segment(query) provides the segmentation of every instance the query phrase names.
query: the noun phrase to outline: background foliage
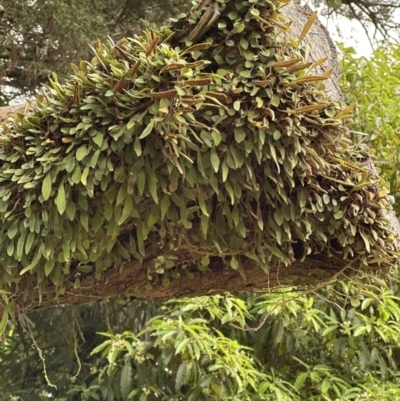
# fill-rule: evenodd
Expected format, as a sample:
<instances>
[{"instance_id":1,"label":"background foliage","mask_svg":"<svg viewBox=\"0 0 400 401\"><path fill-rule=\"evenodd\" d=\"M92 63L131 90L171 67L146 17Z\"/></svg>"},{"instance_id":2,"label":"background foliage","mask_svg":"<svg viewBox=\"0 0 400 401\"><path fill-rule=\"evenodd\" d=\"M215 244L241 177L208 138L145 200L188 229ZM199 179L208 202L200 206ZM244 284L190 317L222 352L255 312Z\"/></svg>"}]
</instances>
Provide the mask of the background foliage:
<instances>
[{"instance_id":1,"label":"background foliage","mask_svg":"<svg viewBox=\"0 0 400 401\"><path fill-rule=\"evenodd\" d=\"M70 400L151 400L260 400L371 400L400 399L398 366L400 362L400 329L399 288L396 280L387 283L378 277L366 276L347 284L335 283L313 294L302 294L300 289L289 289L284 293L230 295L171 301L163 305L155 303L132 303L121 301L75 308L55 308L22 317L20 324L10 325L0 346L1 373L0 378L1 400L38 400L43 399ZM397 170L398 156L398 101L400 49L395 46L379 49L369 60L357 58L351 50L347 49L342 63L344 92L349 103L356 102L357 106L353 129L355 137L373 145L381 162L382 172L398 196ZM259 331L243 331L229 324L233 323L241 327L257 327L267 312L271 314ZM57 389L46 383L42 362L34 344L40 348L49 380Z\"/></svg>"},{"instance_id":2,"label":"background foliage","mask_svg":"<svg viewBox=\"0 0 400 401\"><path fill-rule=\"evenodd\" d=\"M86 59L90 59L93 55L88 45L97 39L104 40L110 35L116 41L125 36L131 37L149 25L148 21L157 26L170 17L175 16L190 7L190 2L185 0L99 0L91 1L69 0L38 0L34 1L18 0L2 0L0 4L4 7L3 15L0 15L0 83L7 85L7 89L2 94L5 102L34 93L40 83L45 82L52 70L62 77L70 71L70 63Z\"/></svg>"},{"instance_id":3,"label":"background foliage","mask_svg":"<svg viewBox=\"0 0 400 401\"><path fill-rule=\"evenodd\" d=\"M356 105L354 116L351 126L353 130L353 139L357 141L363 141L375 150L381 172L381 176L390 183L391 193L396 197L395 209L398 214L400 210L400 179L399 175L400 165L400 69L399 61L400 57L400 46L393 44L387 43L377 48L369 60L363 57L357 58L353 49L349 48L342 48L343 55L341 63L342 73L342 80L341 85L347 101Z\"/></svg>"},{"instance_id":4,"label":"background foliage","mask_svg":"<svg viewBox=\"0 0 400 401\"><path fill-rule=\"evenodd\" d=\"M0 83L3 88L0 92L0 105L14 99L20 99L33 94L40 83L45 82L53 70L61 77L69 72L70 63L93 57L88 45L97 39L105 40L109 35L116 41L125 36L132 36L140 31L151 22L152 26L158 26L169 18L189 9L192 3L187 0L106 0L85 1L75 0L38 0L34 1L18 0L1 0L4 11L0 18ZM327 0L323 2L317 0L314 5L322 8L321 12L326 15L339 14L348 18L359 20L367 30L372 24L385 36L396 35L398 27L393 19L400 6L391 0Z\"/></svg>"},{"instance_id":5,"label":"background foliage","mask_svg":"<svg viewBox=\"0 0 400 401\"><path fill-rule=\"evenodd\" d=\"M59 400L247 400L338 400L396 399L400 398L398 368L400 355L399 350L400 313L397 283L389 289L379 278L365 277L358 282L349 284L335 283L312 295L305 295L292 289L282 293L229 295L170 301L163 305L142 303L133 305L122 301L77 309L57 308L31 315L32 322L26 317L8 332L1 349L2 371L1 383L3 398L20 396L22 400L36 400L48 398ZM45 359L48 378L58 389L46 385L41 363L26 331L31 331ZM250 328L256 328L265 314L273 312L258 331L243 331L229 324ZM16 353L20 359L16 364Z\"/></svg>"}]
</instances>

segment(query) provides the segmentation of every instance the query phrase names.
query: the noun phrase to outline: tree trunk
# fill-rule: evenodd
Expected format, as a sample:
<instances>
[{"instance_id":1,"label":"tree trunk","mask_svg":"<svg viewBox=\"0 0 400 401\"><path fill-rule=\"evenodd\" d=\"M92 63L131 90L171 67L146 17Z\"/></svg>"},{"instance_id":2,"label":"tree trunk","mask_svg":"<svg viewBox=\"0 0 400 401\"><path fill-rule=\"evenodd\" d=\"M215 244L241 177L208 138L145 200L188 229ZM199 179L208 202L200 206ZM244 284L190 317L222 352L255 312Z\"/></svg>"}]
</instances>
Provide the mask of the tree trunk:
<instances>
[{"instance_id":1,"label":"tree trunk","mask_svg":"<svg viewBox=\"0 0 400 401\"><path fill-rule=\"evenodd\" d=\"M270 267L268 272L264 273L256 262L246 258L240 271L234 270L224 258L212 256L207 271L200 271L195 265L191 265L191 260L198 260L202 257L201 253L182 251L179 256L180 260L187 260L187 267L177 269L180 277L171 279L169 283L163 282L161 275L154 274L154 264L157 257L164 255L161 250L158 254L148 250L142 260L137 260L109 268L102 273L100 278L96 278L94 274L84 274L76 271L69 274L64 280L64 288L60 290L49 282L42 293L35 290L37 283L25 274L18 284L18 297L14 299L18 311L24 313L57 305L74 305L95 302L124 295L136 298L151 300L163 300L181 297L209 295L225 292L256 291L281 287L291 287L321 285L325 282L337 277L345 271L358 268L356 260L344 260L321 253L307 256L304 261L297 257L287 268L279 263ZM339 71L336 58L336 49L326 29L319 21L315 22L303 41L309 46L309 61L316 61L323 58L328 58L325 63L317 67L320 75L332 68L333 72L325 82L327 92L332 99L342 101L342 95L338 85ZM311 14L310 8L300 6L300 1L292 1L281 10L283 16L292 22L290 32L285 34L290 42L291 38L298 38ZM5 119L13 112L23 112L24 105L1 108L0 113L0 121ZM392 230L400 234L397 219L392 215ZM154 277L150 285L148 278L149 272ZM370 269L375 269L378 265L370 265ZM54 299L54 290L57 295Z\"/></svg>"}]
</instances>

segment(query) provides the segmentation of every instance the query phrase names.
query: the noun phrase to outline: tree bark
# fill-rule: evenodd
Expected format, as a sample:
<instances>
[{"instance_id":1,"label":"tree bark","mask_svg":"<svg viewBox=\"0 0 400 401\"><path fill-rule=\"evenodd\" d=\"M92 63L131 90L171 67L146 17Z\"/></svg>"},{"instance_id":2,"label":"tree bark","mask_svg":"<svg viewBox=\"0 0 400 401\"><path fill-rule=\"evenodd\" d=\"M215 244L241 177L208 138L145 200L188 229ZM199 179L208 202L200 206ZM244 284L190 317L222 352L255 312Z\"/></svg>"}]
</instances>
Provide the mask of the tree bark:
<instances>
[{"instance_id":1,"label":"tree bark","mask_svg":"<svg viewBox=\"0 0 400 401\"><path fill-rule=\"evenodd\" d=\"M25 105L23 104L18 104L13 106L1 107L0 110L0 122L2 121L6 121L9 117L16 113L21 112L23 112L25 108Z\"/></svg>"},{"instance_id":2,"label":"tree bark","mask_svg":"<svg viewBox=\"0 0 400 401\"><path fill-rule=\"evenodd\" d=\"M46 293L39 295L34 289L33 281L25 280L19 289L35 296L29 299L15 299L19 311L25 313L58 305L76 305L97 302L126 295L132 299L151 300L166 300L174 298L221 294L225 292L257 291L288 287L321 286L338 277L352 267L351 263L336 258L319 255L311 256L303 262L296 262L288 267L273 266L266 275L254 261L248 261L244 263L245 277L227 265L219 258L213 258L207 271L199 272L197 268L193 269L187 268L187 274L182 268L180 271L181 277L173 280L167 285L162 284L161 279L153 283L151 289L147 288L148 282L148 272L154 265L154 255L150 256L141 262L129 263L106 270L99 281L91 275L81 278L79 288L74 289L74 283L79 275L71 276L69 280L65 282L65 291L58 296L58 302L53 301L54 288L49 288L50 297L46 298Z\"/></svg>"},{"instance_id":3,"label":"tree bark","mask_svg":"<svg viewBox=\"0 0 400 401\"><path fill-rule=\"evenodd\" d=\"M190 259L187 268L178 270L180 277L172 280L167 286L163 284L161 278L153 281L150 289L147 273L153 270L155 255L149 252L143 260L131 262L110 268L103 273L101 278L97 279L92 275L84 275L78 272L70 275L64 283L64 287L54 301L54 288L50 283L42 295L35 291L35 282L25 277L18 285L18 293L31 294L22 299L20 295L15 300L18 312L24 313L57 305L74 305L96 302L125 295L135 298L151 300L161 300L191 296L210 295L224 292L255 291L280 287L295 287L321 284L352 268L351 263L321 254L311 255L304 261L295 261L289 266L272 266L266 275L255 262L247 260L243 265L244 276L227 265L222 258L212 257L208 270L202 272L190 267ZM320 22L316 21L304 40L309 47L309 57L311 62L327 57L327 62L318 67L321 74L330 68L334 71L326 82L326 91L332 99L341 101L343 97L338 84L339 70L336 58L336 49L326 29ZM290 33L285 33L289 37L298 38L311 13L309 7L301 7L299 0L294 0L282 9L282 15L292 22ZM0 109L0 121L5 120L12 113L24 111L24 104ZM397 218L393 214L393 230L399 233Z\"/></svg>"}]
</instances>

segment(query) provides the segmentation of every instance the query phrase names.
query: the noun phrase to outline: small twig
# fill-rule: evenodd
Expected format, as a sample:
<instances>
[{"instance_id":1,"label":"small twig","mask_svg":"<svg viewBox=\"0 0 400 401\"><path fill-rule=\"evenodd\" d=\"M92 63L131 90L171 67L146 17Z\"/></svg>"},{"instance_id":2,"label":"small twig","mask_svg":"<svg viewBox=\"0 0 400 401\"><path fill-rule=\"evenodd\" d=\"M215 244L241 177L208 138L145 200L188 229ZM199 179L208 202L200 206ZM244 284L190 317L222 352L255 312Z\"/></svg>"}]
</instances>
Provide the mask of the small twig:
<instances>
[{"instance_id":1,"label":"small twig","mask_svg":"<svg viewBox=\"0 0 400 401\"><path fill-rule=\"evenodd\" d=\"M26 332L32 341L34 346L38 353L39 358L42 362L43 370L44 377L48 386L57 389L57 386L52 383L49 378L47 372L45 360L43 353L41 349L38 345L33 335L31 328L29 324L27 324L27 329L22 325L23 330Z\"/></svg>"},{"instance_id":2,"label":"small twig","mask_svg":"<svg viewBox=\"0 0 400 401\"><path fill-rule=\"evenodd\" d=\"M82 340L84 341L84 336L82 332L78 321L75 313L72 313L73 323L74 344L74 352L78 367L77 371L75 375L71 377L72 382L74 382L78 377L81 371L82 366L78 351L78 342L76 330L76 326L78 328L78 332Z\"/></svg>"},{"instance_id":3,"label":"small twig","mask_svg":"<svg viewBox=\"0 0 400 401\"><path fill-rule=\"evenodd\" d=\"M221 13L218 3L214 2L210 5L209 5L205 12L200 19L196 26L193 30L188 36L188 40L194 43L198 42L208 31L216 20L218 19Z\"/></svg>"}]
</instances>

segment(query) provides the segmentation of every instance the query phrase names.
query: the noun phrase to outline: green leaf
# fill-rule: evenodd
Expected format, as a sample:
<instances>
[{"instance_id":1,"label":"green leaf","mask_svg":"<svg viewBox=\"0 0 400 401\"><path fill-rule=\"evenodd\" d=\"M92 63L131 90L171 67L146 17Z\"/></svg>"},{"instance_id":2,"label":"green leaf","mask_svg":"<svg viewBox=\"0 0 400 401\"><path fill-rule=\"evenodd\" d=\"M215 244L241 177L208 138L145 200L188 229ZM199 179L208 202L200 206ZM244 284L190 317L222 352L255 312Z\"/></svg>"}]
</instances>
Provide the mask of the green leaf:
<instances>
[{"instance_id":1,"label":"green leaf","mask_svg":"<svg viewBox=\"0 0 400 401\"><path fill-rule=\"evenodd\" d=\"M373 299L371 298L365 298L362 303L361 308L361 310L364 310L372 303Z\"/></svg>"},{"instance_id":2,"label":"green leaf","mask_svg":"<svg viewBox=\"0 0 400 401\"><path fill-rule=\"evenodd\" d=\"M282 211L281 209L277 209L274 214L274 219L279 226L281 226L283 222L283 216Z\"/></svg>"},{"instance_id":3,"label":"green leaf","mask_svg":"<svg viewBox=\"0 0 400 401\"><path fill-rule=\"evenodd\" d=\"M4 332L5 331L8 320L8 311L4 309L2 318L0 322L0 334L1 336Z\"/></svg>"},{"instance_id":4,"label":"green leaf","mask_svg":"<svg viewBox=\"0 0 400 401\"><path fill-rule=\"evenodd\" d=\"M239 266L239 262L234 256L231 258L230 265L234 270L237 270Z\"/></svg>"},{"instance_id":5,"label":"green leaf","mask_svg":"<svg viewBox=\"0 0 400 401\"><path fill-rule=\"evenodd\" d=\"M207 234L209 226L209 217L204 214L202 214L200 218L201 225L201 229L204 237L205 239L207 236Z\"/></svg>"},{"instance_id":6,"label":"green leaf","mask_svg":"<svg viewBox=\"0 0 400 401\"><path fill-rule=\"evenodd\" d=\"M56 203L58 211L61 215L63 214L66 208L66 197L65 192L64 183L61 183L57 194Z\"/></svg>"},{"instance_id":7,"label":"green leaf","mask_svg":"<svg viewBox=\"0 0 400 401\"><path fill-rule=\"evenodd\" d=\"M161 220L163 221L170 205L170 197L166 194L165 194L162 199L160 204L161 214Z\"/></svg>"},{"instance_id":8,"label":"green leaf","mask_svg":"<svg viewBox=\"0 0 400 401\"><path fill-rule=\"evenodd\" d=\"M76 152L76 159L79 161L83 160L83 158L87 155L88 151L87 145L82 145L81 148L80 146Z\"/></svg>"},{"instance_id":9,"label":"green leaf","mask_svg":"<svg viewBox=\"0 0 400 401\"><path fill-rule=\"evenodd\" d=\"M136 137L134 144L134 148L135 152L139 158L142 153L142 149L141 144L139 137Z\"/></svg>"},{"instance_id":10,"label":"green leaf","mask_svg":"<svg viewBox=\"0 0 400 401\"><path fill-rule=\"evenodd\" d=\"M295 383L295 387L298 391L299 390L303 387L303 385L308 376L308 373L306 372L301 372L297 377Z\"/></svg>"},{"instance_id":11,"label":"green leaf","mask_svg":"<svg viewBox=\"0 0 400 401\"><path fill-rule=\"evenodd\" d=\"M225 182L226 182L229 171L229 167L227 165L225 161L223 161L222 166L222 181Z\"/></svg>"},{"instance_id":12,"label":"green leaf","mask_svg":"<svg viewBox=\"0 0 400 401\"><path fill-rule=\"evenodd\" d=\"M128 361L124 366L121 371L121 375L120 384L121 394L123 398L123 399L127 399L128 396L130 392L132 385L132 368L130 362Z\"/></svg>"},{"instance_id":13,"label":"green leaf","mask_svg":"<svg viewBox=\"0 0 400 401\"><path fill-rule=\"evenodd\" d=\"M8 230L7 231L7 236L11 239L13 239L16 235L18 231L18 220L15 220Z\"/></svg>"},{"instance_id":14,"label":"green leaf","mask_svg":"<svg viewBox=\"0 0 400 401\"><path fill-rule=\"evenodd\" d=\"M148 181L149 191L155 203L158 204L157 184L157 181L150 173L148 176Z\"/></svg>"},{"instance_id":15,"label":"green leaf","mask_svg":"<svg viewBox=\"0 0 400 401\"><path fill-rule=\"evenodd\" d=\"M87 183L87 178L89 174L89 167L85 167L80 180L83 185L86 185Z\"/></svg>"},{"instance_id":16,"label":"green leaf","mask_svg":"<svg viewBox=\"0 0 400 401\"><path fill-rule=\"evenodd\" d=\"M359 326L357 327L356 327L353 333L354 338L355 337L363 335L367 333L367 327L365 326Z\"/></svg>"},{"instance_id":17,"label":"green leaf","mask_svg":"<svg viewBox=\"0 0 400 401\"><path fill-rule=\"evenodd\" d=\"M22 232L20 233L20 237L18 240L16 252L16 259L20 262L24 253L24 251L23 253L25 241L27 234L27 229L22 227L21 228Z\"/></svg>"},{"instance_id":18,"label":"green leaf","mask_svg":"<svg viewBox=\"0 0 400 401\"><path fill-rule=\"evenodd\" d=\"M146 179L145 175L143 171L140 171L137 176L137 184L140 197L141 196L142 196L144 191Z\"/></svg>"},{"instance_id":19,"label":"green leaf","mask_svg":"<svg viewBox=\"0 0 400 401\"><path fill-rule=\"evenodd\" d=\"M153 128L154 124L154 123L152 120L146 127L139 137L139 139L143 139L144 138L150 134Z\"/></svg>"},{"instance_id":20,"label":"green leaf","mask_svg":"<svg viewBox=\"0 0 400 401\"><path fill-rule=\"evenodd\" d=\"M329 380L325 379L324 379L321 386L321 391L323 394L328 393L326 392L330 389L331 385L331 382Z\"/></svg>"},{"instance_id":21,"label":"green leaf","mask_svg":"<svg viewBox=\"0 0 400 401\"><path fill-rule=\"evenodd\" d=\"M69 200L68 198L66 209L66 215L68 216L69 220L73 221L75 217L76 209L75 204L71 198Z\"/></svg>"},{"instance_id":22,"label":"green leaf","mask_svg":"<svg viewBox=\"0 0 400 401\"><path fill-rule=\"evenodd\" d=\"M75 167L75 163L76 163L75 159L71 158L66 162L65 167L66 171L69 173L73 171Z\"/></svg>"},{"instance_id":23,"label":"green leaf","mask_svg":"<svg viewBox=\"0 0 400 401\"><path fill-rule=\"evenodd\" d=\"M182 386L184 383L185 375L186 377L187 366L186 362L182 362L179 367L176 374L175 387L176 390L179 390Z\"/></svg>"},{"instance_id":24,"label":"green leaf","mask_svg":"<svg viewBox=\"0 0 400 401\"><path fill-rule=\"evenodd\" d=\"M259 389L260 396L261 395L263 395L266 390L270 387L270 383L266 381L264 381L260 384Z\"/></svg>"},{"instance_id":25,"label":"green leaf","mask_svg":"<svg viewBox=\"0 0 400 401\"><path fill-rule=\"evenodd\" d=\"M35 233L33 232L29 232L29 233L26 240L25 245L25 254L28 255L30 251L34 241L35 237Z\"/></svg>"},{"instance_id":26,"label":"green leaf","mask_svg":"<svg viewBox=\"0 0 400 401\"><path fill-rule=\"evenodd\" d=\"M204 199L203 192L201 191L199 186L197 186L198 190L198 202L201 210L204 215L208 217L209 216L209 212L208 212L206 204Z\"/></svg>"},{"instance_id":27,"label":"green leaf","mask_svg":"<svg viewBox=\"0 0 400 401\"><path fill-rule=\"evenodd\" d=\"M92 138L95 144L99 147L101 147L103 143L103 139L104 137L102 133L103 132L98 131L97 132Z\"/></svg>"},{"instance_id":28,"label":"green leaf","mask_svg":"<svg viewBox=\"0 0 400 401\"><path fill-rule=\"evenodd\" d=\"M327 336L333 332L335 332L336 331L338 326L336 325L330 325L332 326L328 326L322 333L323 338L324 337Z\"/></svg>"},{"instance_id":29,"label":"green leaf","mask_svg":"<svg viewBox=\"0 0 400 401\"><path fill-rule=\"evenodd\" d=\"M344 214L342 210L338 210L335 214L334 212L334 218L337 220L343 219L342 218Z\"/></svg>"},{"instance_id":30,"label":"green leaf","mask_svg":"<svg viewBox=\"0 0 400 401\"><path fill-rule=\"evenodd\" d=\"M220 163L220 160L216 152L215 148L213 148L211 149L210 158L211 162L214 170L216 174L218 172Z\"/></svg>"},{"instance_id":31,"label":"green leaf","mask_svg":"<svg viewBox=\"0 0 400 401\"><path fill-rule=\"evenodd\" d=\"M203 266L208 266L210 262L210 259L208 255L207 255L203 257L202 257L200 261L200 264Z\"/></svg>"},{"instance_id":32,"label":"green leaf","mask_svg":"<svg viewBox=\"0 0 400 401\"><path fill-rule=\"evenodd\" d=\"M49 172L44 179L42 185L42 195L45 201L47 201L50 197L52 190L52 182L51 173Z\"/></svg>"},{"instance_id":33,"label":"green leaf","mask_svg":"<svg viewBox=\"0 0 400 401\"><path fill-rule=\"evenodd\" d=\"M37 251L30 264L23 269L21 270L20 275L22 275L27 272L31 270L38 264L41 259L42 255L41 254L40 248L38 248Z\"/></svg>"},{"instance_id":34,"label":"green leaf","mask_svg":"<svg viewBox=\"0 0 400 401\"><path fill-rule=\"evenodd\" d=\"M237 143L241 143L246 137L246 131L241 127L237 128L235 128L234 131L235 136L235 140Z\"/></svg>"},{"instance_id":35,"label":"green leaf","mask_svg":"<svg viewBox=\"0 0 400 401\"><path fill-rule=\"evenodd\" d=\"M54 267L55 262L54 259L49 259L51 260L47 260L44 267L46 277L49 276L52 271Z\"/></svg>"},{"instance_id":36,"label":"green leaf","mask_svg":"<svg viewBox=\"0 0 400 401\"><path fill-rule=\"evenodd\" d=\"M370 240L371 240L367 234L362 230L360 230L360 234L362 238L364 241L366 249L368 253L371 251L370 246Z\"/></svg>"},{"instance_id":37,"label":"green leaf","mask_svg":"<svg viewBox=\"0 0 400 401\"><path fill-rule=\"evenodd\" d=\"M236 27L236 32L239 33L243 32L243 31L245 28L245 24L241 22L242 23L237 24Z\"/></svg>"},{"instance_id":38,"label":"green leaf","mask_svg":"<svg viewBox=\"0 0 400 401\"><path fill-rule=\"evenodd\" d=\"M81 167L78 165L77 165L74 170L73 175L72 173L71 179L73 183L78 184L81 182Z\"/></svg>"},{"instance_id":39,"label":"green leaf","mask_svg":"<svg viewBox=\"0 0 400 401\"><path fill-rule=\"evenodd\" d=\"M80 214L80 220L82 227L86 230L84 231L89 232L89 217L87 213L83 211L81 211Z\"/></svg>"},{"instance_id":40,"label":"green leaf","mask_svg":"<svg viewBox=\"0 0 400 401\"><path fill-rule=\"evenodd\" d=\"M132 198L131 196L127 196L125 199L124 207L120 218L118 222L118 225L121 225L130 215L133 209L133 203Z\"/></svg>"},{"instance_id":41,"label":"green leaf","mask_svg":"<svg viewBox=\"0 0 400 401\"><path fill-rule=\"evenodd\" d=\"M175 355L177 355L181 353L185 348L186 350L187 345L190 343L191 339L189 338L185 338L177 345L175 351Z\"/></svg>"},{"instance_id":42,"label":"green leaf","mask_svg":"<svg viewBox=\"0 0 400 401\"><path fill-rule=\"evenodd\" d=\"M91 356L102 351L111 344L111 340L106 340L96 347L91 351L90 356ZM109 333L97 333L99 334L107 336L111 336L110 335Z\"/></svg>"},{"instance_id":43,"label":"green leaf","mask_svg":"<svg viewBox=\"0 0 400 401\"><path fill-rule=\"evenodd\" d=\"M116 206L120 205L125 199L127 195L127 185L124 183L120 188L118 193L116 202Z\"/></svg>"},{"instance_id":44,"label":"green leaf","mask_svg":"<svg viewBox=\"0 0 400 401\"><path fill-rule=\"evenodd\" d=\"M220 133L220 132L215 129L213 129L211 135L213 139L215 146L218 146L221 142L222 137Z\"/></svg>"},{"instance_id":45,"label":"green leaf","mask_svg":"<svg viewBox=\"0 0 400 401\"><path fill-rule=\"evenodd\" d=\"M93 268L93 265L84 265L82 264L77 266L77 270L82 272L84 273L88 273L92 272Z\"/></svg>"}]
</instances>

